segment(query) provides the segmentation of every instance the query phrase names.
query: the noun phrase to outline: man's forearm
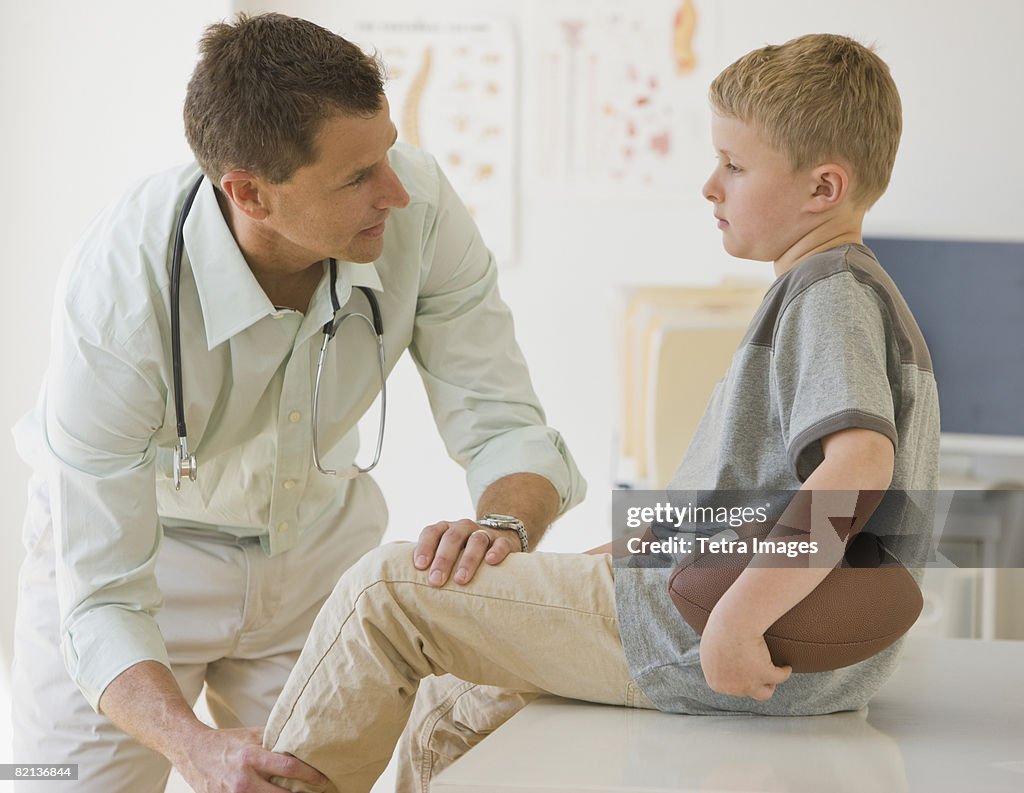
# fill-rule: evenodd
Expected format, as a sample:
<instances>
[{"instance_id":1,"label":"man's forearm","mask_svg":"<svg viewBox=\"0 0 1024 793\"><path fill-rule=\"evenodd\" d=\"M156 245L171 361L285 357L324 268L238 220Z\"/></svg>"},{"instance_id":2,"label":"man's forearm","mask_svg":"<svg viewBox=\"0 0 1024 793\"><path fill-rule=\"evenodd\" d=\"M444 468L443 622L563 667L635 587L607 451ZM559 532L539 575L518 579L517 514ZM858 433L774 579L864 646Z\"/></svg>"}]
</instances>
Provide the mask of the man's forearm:
<instances>
[{"instance_id":1,"label":"man's forearm","mask_svg":"<svg viewBox=\"0 0 1024 793\"><path fill-rule=\"evenodd\" d=\"M477 506L477 518L489 513L510 514L522 520L528 532L531 548L535 548L548 528L558 515L561 499L555 487L544 477L530 473L514 473L506 476L492 483L483 493Z\"/></svg>"},{"instance_id":2,"label":"man's forearm","mask_svg":"<svg viewBox=\"0 0 1024 793\"><path fill-rule=\"evenodd\" d=\"M192 789L200 793L212 793L228 790L281 790L290 788L269 786L268 780L275 776L305 782L320 789L328 780L315 769L293 757L261 748L263 726L218 730L205 725L195 716L170 671L157 661L143 661L131 667L115 679L106 689L100 699L100 709L117 726L143 744L167 757Z\"/></svg>"},{"instance_id":3,"label":"man's forearm","mask_svg":"<svg viewBox=\"0 0 1024 793\"><path fill-rule=\"evenodd\" d=\"M110 683L104 691L99 702L99 708L115 725L147 747L159 752L175 763L175 756L181 754L195 739L211 729L197 718L181 691L175 678L167 667L157 661L143 661L129 668Z\"/></svg>"}]
</instances>

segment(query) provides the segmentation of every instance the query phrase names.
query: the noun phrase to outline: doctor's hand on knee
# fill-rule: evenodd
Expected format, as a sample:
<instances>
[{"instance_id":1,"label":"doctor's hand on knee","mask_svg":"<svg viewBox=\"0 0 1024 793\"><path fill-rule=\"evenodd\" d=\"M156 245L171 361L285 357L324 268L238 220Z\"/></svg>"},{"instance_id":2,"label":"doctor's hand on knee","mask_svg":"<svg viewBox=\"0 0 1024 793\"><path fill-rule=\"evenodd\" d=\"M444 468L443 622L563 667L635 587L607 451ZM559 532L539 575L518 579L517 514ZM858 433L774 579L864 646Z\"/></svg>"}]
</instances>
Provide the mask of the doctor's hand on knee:
<instances>
[{"instance_id":1,"label":"doctor's hand on knee","mask_svg":"<svg viewBox=\"0 0 1024 793\"><path fill-rule=\"evenodd\" d=\"M425 527L421 532L414 551L414 564L417 569L425 570L429 567L428 581L433 586L443 586L451 576L456 584L465 584L471 581L482 562L492 565L500 564L509 554L521 551L521 543L515 530L485 528L469 518L456 521L443 521Z\"/></svg>"}]
</instances>

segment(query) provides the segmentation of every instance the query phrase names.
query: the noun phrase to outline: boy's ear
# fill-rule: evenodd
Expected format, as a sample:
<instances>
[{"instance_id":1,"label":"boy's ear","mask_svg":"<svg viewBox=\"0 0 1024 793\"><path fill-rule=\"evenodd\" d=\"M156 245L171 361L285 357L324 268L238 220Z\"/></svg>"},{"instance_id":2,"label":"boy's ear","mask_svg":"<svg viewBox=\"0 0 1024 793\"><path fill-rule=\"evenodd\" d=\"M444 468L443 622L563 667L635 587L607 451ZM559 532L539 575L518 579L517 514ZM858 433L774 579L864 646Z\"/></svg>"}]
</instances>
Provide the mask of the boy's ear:
<instances>
[{"instance_id":1,"label":"boy's ear","mask_svg":"<svg viewBox=\"0 0 1024 793\"><path fill-rule=\"evenodd\" d=\"M269 213L263 200L262 183L260 179L244 169L235 169L225 173L221 178L220 185L223 192L242 213L255 220L264 220Z\"/></svg>"},{"instance_id":2,"label":"boy's ear","mask_svg":"<svg viewBox=\"0 0 1024 793\"><path fill-rule=\"evenodd\" d=\"M845 202L851 187L850 172L847 167L835 162L830 162L817 166L812 172L814 188L812 196L810 212L823 212L834 208Z\"/></svg>"}]
</instances>

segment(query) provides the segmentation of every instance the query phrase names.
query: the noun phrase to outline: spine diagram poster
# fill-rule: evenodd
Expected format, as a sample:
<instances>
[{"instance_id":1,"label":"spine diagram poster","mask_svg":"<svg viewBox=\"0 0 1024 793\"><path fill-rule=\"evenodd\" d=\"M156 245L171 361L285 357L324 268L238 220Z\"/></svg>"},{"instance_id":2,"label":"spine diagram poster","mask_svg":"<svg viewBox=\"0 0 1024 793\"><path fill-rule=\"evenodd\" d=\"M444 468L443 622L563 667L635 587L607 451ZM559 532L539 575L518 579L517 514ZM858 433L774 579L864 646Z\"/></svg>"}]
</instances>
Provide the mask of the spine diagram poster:
<instances>
[{"instance_id":1,"label":"spine diagram poster","mask_svg":"<svg viewBox=\"0 0 1024 793\"><path fill-rule=\"evenodd\" d=\"M650 0L633 4L600 0L550 0L536 21L539 45L536 79L541 110L538 121L541 127L540 172L563 187L598 196L651 196L677 190L681 175L698 163L708 162L707 144L702 131L706 113L706 78L700 71L702 52L710 51L709 3L692 0Z\"/></svg>"},{"instance_id":2,"label":"spine diagram poster","mask_svg":"<svg viewBox=\"0 0 1024 793\"><path fill-rule=\"evenodd\" d=\"M511 26L500 20L394 21L363 19L355 22L354 31L358 43L370 52L376 51L385 63L388 75L386 92L400 139L432 153L475 219L485 241L501 265L513 263L516 257L517 227L516 195L518 143L518 57L516 37Z\"/></svg>"}]
</instances>

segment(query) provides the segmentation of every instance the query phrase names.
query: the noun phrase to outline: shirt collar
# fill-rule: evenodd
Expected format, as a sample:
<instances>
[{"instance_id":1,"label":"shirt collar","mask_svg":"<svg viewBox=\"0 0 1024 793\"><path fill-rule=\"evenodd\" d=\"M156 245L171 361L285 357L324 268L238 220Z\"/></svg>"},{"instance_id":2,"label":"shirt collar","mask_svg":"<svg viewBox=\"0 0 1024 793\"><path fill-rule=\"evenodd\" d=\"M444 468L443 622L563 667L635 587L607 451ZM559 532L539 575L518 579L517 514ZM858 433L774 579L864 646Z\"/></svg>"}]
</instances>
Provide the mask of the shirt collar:
<instances>
[{"instance_id":1,"label":"shirt collar","mask_svg":"<svg viewBox=\"0 0 1024 793\"><path fill-rule=\"evenodd\" d=\"M348 302L354 288L364 286L382 292L383 288L374 263L356 263L339 261L336 288L339 306L342 311ZM302 327L299 332L299 339L305 339L321 328L335 316L330 294L329 264L324 262L324 275L310 302Z\"/></svg>"},{"instance_id":2,"label":"shirt collar","mask_svg":"<svg viewBox=\"0 0 1024 793\"><path fill-rule=\"evenodd\" d=\"M212 182L204 178L184 226L184 246L197 288L208 344L210 350L274 312L275 308L267 297L245 260L221 212ZM353 287L366 286L382 293L383 287L374 263L366 264L338 261L337 293L341 307L348 301ZM329 278L325 277L314 295L307 312L307 318L320 327L333 316L329 290Z\"/></svg>"},{"instance_id":3,"label":"shirt collar","mask_svg":"<svg viewBox=\"0 0 1024 793\"><path fill-rule=\"evenodd\" d=\"M184 226L184 243L195 281L207 335L208 348L212 349L275 310L252 273L227 225L219 207L213 185L204 178Z\"/></svg>"}]
</instances>

